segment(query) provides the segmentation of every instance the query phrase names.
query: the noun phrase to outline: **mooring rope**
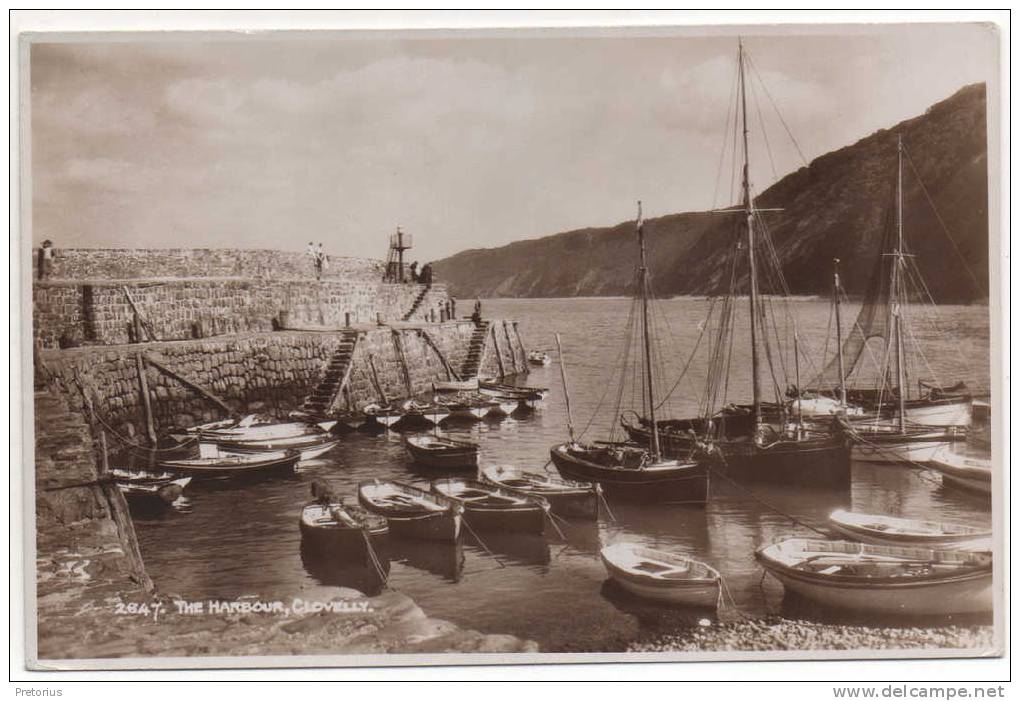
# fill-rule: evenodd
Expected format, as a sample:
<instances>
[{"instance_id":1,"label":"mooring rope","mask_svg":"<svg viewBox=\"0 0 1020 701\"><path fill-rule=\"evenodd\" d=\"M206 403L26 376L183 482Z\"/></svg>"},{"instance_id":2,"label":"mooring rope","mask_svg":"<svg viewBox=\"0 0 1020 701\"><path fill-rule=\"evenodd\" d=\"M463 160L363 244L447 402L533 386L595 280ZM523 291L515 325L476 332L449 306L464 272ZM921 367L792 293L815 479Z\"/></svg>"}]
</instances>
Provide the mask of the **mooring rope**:
<instances>
[{"instance_id":1,"label":"mooring rope","mask_svg":"<svg viewBox=\"0 0 1020 701\"><path fill-rule=\"evenodd\" d=\"M365 528L359 529L365 542L371 565L373 566L384 588L391 589L388 580L388 576L384 571L382 565L369 536Z\"/></svg>"},{"instance_id":2,"label":"mooring rope","mask_svg":"<svg viewBox=\"0 0 1020 701\"><path fill-rule=\"evenodd\" d=\"M500 565L500 567L505 568L506 564L492 551L487 546L477 533L470 525L466 516L466 515L461 519L464 526L473 537L481 548Z\"/></svg>"},{"instance_id":3,"label":"mooring rope","mask_svg":"<svg viewBox=\"0 0 1020 701\"><path fill-rule=\"evenodd\" d=\"M608 501L600 485L596 484L596 492L611 521L616 522L618 521L610 508Z\"/></svg>"}]
</instances>

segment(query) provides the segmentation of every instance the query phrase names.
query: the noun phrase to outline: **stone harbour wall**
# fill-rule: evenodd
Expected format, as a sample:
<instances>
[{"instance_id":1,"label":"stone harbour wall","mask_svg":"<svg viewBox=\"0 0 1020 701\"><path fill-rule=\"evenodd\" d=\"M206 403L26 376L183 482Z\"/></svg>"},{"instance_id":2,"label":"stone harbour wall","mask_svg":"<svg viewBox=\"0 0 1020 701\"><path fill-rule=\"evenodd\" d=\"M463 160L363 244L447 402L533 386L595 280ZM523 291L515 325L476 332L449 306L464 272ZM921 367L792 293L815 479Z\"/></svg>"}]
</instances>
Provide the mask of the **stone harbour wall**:
<instances>
[{"instance_id":1,"label":"stone harbour wall","mask_svg":"<svg viewBox=\"0 0 1020 701\"><path fill-rule=\"evenodd\" d=\"M159 341L204 338L226 334L314 326L338 327L343 325L402 319L412 308L421 293L426 293L414 316L418 319L434 309L437 318L447 299L445 285L397 284L354 278L334 280L234 279L191 279L172 281L77 282L51 281L36 283L33 289L33 338L43 349L88 344L116 345L149 338L148 331L134 328L135 306Z\"/></svg>"},{"instance_id":2,"label":"stone harbour wall","mask_svg":"<svg viewBox=\"0 0 1020 701\"><path fill-rule=\"evenodd\" d=\"M212 393L238 412L267 411L282 413L298 408L323 378L325 368L343 340L342 333L307 331L284 331L240 334L200 340L106 346L93 346L41 351L38 355L47 375L55 379L75 411L84 412L90 400L101 418L123 436L138 440L147 433L137 359L140 355L155 426L158 433L223 417L223 410L188 386L155 367L149 358ZM433 324L396 323L390 326L362 327L358 331L349 384L350 397L355 409L381 400L372 376L372 368L388 401L430 393L433 381L449 379L439 352L456 371L462 365L476 327L468 320ZM500 360L505 376L527 371L525 353L514 323L494 320L487 338L480 375L500 376ZM335 402L333 409L347 408L345 400Z\"/></svg>"},{"instance_id":3,"label":"stone harbour wall","mask_svg":"<svg viewBox=\"0 0 1020 701\"><path fill-rule=\"evenodd\" d=\"M277 278L314 278L315 271L312 259L307 253L261 249L64 249L56 247L53 260L47 280L123 280L145 278L200 278L204 277ZM322 276L325 280L358 277L365 279L382 279L387 264L380 260L328 255ZM39 273L37 259L33 259L33 275L37 280ZM38 256L38 248L32 254Z\"/></svg>"}]
</instances>

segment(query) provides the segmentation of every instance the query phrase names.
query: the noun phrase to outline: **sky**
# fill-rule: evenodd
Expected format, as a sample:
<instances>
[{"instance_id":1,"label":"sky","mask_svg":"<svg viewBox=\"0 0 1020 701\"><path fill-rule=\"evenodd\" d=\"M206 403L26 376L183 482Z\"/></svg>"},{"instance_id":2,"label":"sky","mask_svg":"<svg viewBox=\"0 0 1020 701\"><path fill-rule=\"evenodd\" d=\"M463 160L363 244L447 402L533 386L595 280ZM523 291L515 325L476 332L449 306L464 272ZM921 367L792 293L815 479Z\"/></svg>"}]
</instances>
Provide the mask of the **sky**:
<instances>
[{"instance_id":1,"label":"sky","mask_svg":"<svg viewBox=\"0 0 1020 701\"><path fill-rule=\"evenodd\" d=\"M657 30L621 35L556 36L538 33L499 36L358 34L245 36L129 35L127 40L35 43L30 53L32 237L36 245L48 237L59 247L217 247L301 249L314 240L334 255L385 258L388 236L398 225L415 238L408 260L430 261L470 248L490 247L582 227L611 225L633 217L638 198L647 217L726 205L730 201L732 148L724 147L731 125L737 53L737 34L716 27L710 35ZM752 179L757 192L809 160L915 115L969 83L996 80L996 37L989 26L955 24L804 28L741 32L754 67L748 78Z\"/></svg>"}]
</instances>

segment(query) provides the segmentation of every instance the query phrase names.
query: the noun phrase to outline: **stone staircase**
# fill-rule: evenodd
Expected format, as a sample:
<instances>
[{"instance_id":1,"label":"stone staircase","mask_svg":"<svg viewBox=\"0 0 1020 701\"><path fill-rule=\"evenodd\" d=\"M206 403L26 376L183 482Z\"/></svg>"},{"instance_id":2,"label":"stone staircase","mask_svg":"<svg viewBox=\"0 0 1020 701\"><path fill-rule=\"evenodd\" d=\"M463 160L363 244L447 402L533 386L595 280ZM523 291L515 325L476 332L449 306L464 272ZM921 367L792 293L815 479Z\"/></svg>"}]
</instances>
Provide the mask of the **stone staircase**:
<instances>
[{"instance_id":1,"label":"stone staircase","mask_svg":"<svg viewBox=\"0 0 1020 701\"><path fill-rule=\"evenodd\" d=\"M313 391L306 399L302 407L304 411L316 415L325 415L337 395L342 392L350 376L353 355L358 338L357 331L345 330L342 334L341 343L333 354L327 367L323 378Z\"/></svg>"},{"instance_id":2,"label":"stone staircase","mask_svg":"<svg viewBox=\"0 0 1020 701\"><path fill-rule=\"evenodd\" d=\"M469 379L477 377L487 335L489 330L490 321L480 321L476 326L470 341L468 354L462 366L462 369L460 374L462 379Z\"/></svg>"},{"instance_id":3,"label":"stone staircase","mask_svg":"<svg viewBox=\"0 0 1020 701\"><path fill-rule=\"evenodd\" d=\"M421 291L413 303L411 308L402 318L403 321L410 321L431 289L431 284L426 284Z\"/></svg>"}]
</instances>

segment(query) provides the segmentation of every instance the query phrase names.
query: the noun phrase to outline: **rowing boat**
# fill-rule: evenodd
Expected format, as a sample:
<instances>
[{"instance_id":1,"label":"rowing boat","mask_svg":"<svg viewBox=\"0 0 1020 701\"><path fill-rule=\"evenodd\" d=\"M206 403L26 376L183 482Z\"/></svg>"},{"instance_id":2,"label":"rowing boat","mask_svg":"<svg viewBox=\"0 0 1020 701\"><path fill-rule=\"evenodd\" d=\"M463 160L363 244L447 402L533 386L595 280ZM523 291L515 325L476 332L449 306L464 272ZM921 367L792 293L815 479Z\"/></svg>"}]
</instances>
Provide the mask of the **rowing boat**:
<instances>
[{"instance_id":1,"label":"rowing boat","mask_svg":"<svg viewBox=\"0 0 1020 701\"><path fill-rule=\"evenodd\" d=\"M447 497L461 504L465 510L464 517L468 526L475 530L487 530L543 533L546 513L549 508L548 503L541 499L527 496L470 479L450 478L433 481L430 487L432 491Z\"/></svg>"},{"instance_id":2,"label":"rowing boat","mask_svg":"<svg viewBox=\"0 0 1020 701\"><path fill-rule=\"evenodd\" d=\"M969 526L852 512L840 509L830 513L829 521L832 528L841 536L860 542L883 545L924 547L947 550L990 550L991 530Z\"/></svg>"},{"instance_id":3,"label":"rowing boat","mask_svg":"<svg viewBox=\"0 0 1020 701\"><path fill-rule=\"evenodd\" d=\"M477 378L470 378L472 379L460 380L437 381L433 382L433 391L442 392L471 391L479 389L479 382Z\"/></svg>"},{"instance_id":4,"label":"rowing boat","mask_svg":"<svg viewBox=\"0 0 1020 701\"><path fill-rule=\"evenodd\" d=\"M405 446L413 461L417 464L428 467L451 470L472 469L477 466L479 448L477 443L428 434L410 435L405 438Z\"/></svg>"},{"instance_id":5,"label":"rowing boat","mask_svg":"<svg viewBox=\"0 0 1020 701\"><path fill-rule=\"evenodd\" d=\"M243 441L224 441L201 439L199 445L201 457L215 457L221 455L253 455L281 451L296 451L300 460L311 460L331 450L340 444L340 439L324 433L276 439Z\"/></svg>"},{"instance_id":6,"label":"rowing boat","mask_svg":"<svg viewBox=\"0 0 1020 701\"><path fill-rule=\"evenodd\" d=\"M550 356L546 353L541 351L530 351L528 354L528 362L533 365L546 366L550 365L552 361Z\"/></svg>"},{"instance_id":7,"label":"rowing boat","mask_svg":"<svg viewBox=\"0 0 1020 701\"><path fill-rule=\"evenodd\" d=\"M127 500L133 505L150 507L155 506L164 506L174 503L191 481L191 477L181 475L172 471L155 472L114 468L109 471L118 488Z\"/></svg>"},{"instance_id":8,"label":"rowing boat","mask_svg":"<svg viewBox=\"0 0 1020 701\"><path fill-rule=\"evenodd\" d=\"M293 473L294 467L300 458L300 454L292 449L245 455L227 455L221 454L189 459L162 460L158 464L160 468L193 477L198 480L213 479L238 478L242 477Z\"/></svg>"},{"instance_id":9,"label":"rowing boat","mask_svg":"<svg viewBox=\"0 0 1020 701\"><path fill-rule=\"evenodd\" d=\"M299 521L299 526L303 541L316 548L325 549L335 552L369 556L369 542L376 549L376 541L380 541L388 535L388 526L385 518L371 513L360 507L347 505L341 500L313 501L304 506Z\"/></svg>"},{"instance_id":10,"label":"rowing boat","mask_svg":"<svg viewBox=\"0 0 1020 701\"><path fill-rule=\"evenodd\" d=\"M991 494L991 462L989 458L966 455L945 450L941 450L932 457L927 466L940 474L943 485L952 486L967 490L984 494Z\"/></svg>"},{"instance_id":11,"label":"rowing boat","mask_svg":"<svg viewBox=\"0 0 1020 701\"><path fill-rule=\"evenodd\" d=\"M721 587L721 577L715 569L705 563L677 554L654 550L630 543L618 543L601 549L601 558L611 578L626 590L640 597L682 606L717 608Z\"/></svg>"},{"instance_id":12,"label":"rowing boat","mask_svg":"<svg viewBox=\"0 0 1020 701\"><path fill-rule=\"evenodd\" d=\"M552 512L564 517L572 517L590 519L598 519L600 487L595 483L566 480L547 474L506 466L490 465L480 470L479 477L480 481L531 496L543 497L549 504Z\"/></svg>"},{"instance_id":13,"label":"rowing boat","mask_svg":"<svg viewBox=\"0 0 1020 701\"><path fill-rule=\"evenodd\" d=\"M766 571L781 582L787 591L828 607L882 614L922 615L946 615L988 612L992 609L992 554L964 551L933 550L927 548L886 546L844 541L825 541L800 538L791 538L762 548L755 553L756 559Z\"/></svg>"},{"instance_id":14,"label":"rowing boat","mask_svg":"<svg viewBox=\"0 0 1020 701\"><path fill-rule=\"evenodd\" d=\"M410 484L394 481L375 480L360 482L358 489L359 502L368 510L386 518L391 534L401 537L428 540L456 541L460 533L463 509L461 505L439 494L427 491Z\"/></svg>"}]
</instances>

